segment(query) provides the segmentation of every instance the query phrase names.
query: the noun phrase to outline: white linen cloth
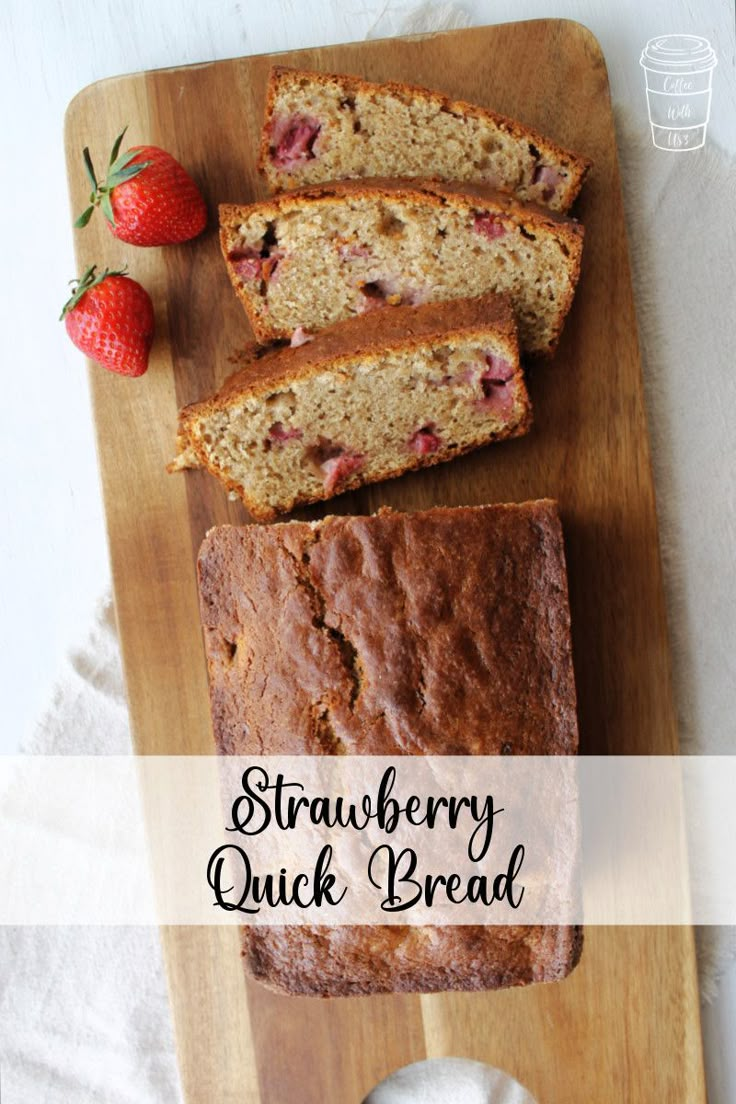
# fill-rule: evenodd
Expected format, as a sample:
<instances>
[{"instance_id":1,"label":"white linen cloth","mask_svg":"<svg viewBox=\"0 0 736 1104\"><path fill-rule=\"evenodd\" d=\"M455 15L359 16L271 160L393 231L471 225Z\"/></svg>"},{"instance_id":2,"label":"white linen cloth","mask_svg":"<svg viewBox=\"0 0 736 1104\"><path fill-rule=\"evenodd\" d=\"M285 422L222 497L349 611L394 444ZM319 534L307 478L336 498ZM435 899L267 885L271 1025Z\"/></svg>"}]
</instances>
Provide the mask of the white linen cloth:
<instances>
[{"instance_id":1,"label":"white linen cloth","mask_svg":"<svg viewBox=\"0 0 736 1104\"><path fill-rule=\"evenodd\" d=\"M0 928L0 1100L6 1104L172 1104L182 1100L157 928L148 927ZM113 602L108 595L100 604L88 640L69 653L49 706L29 746L22 749L33 754L130 754L132 748Z\"/></svg>"},{"instance_id":2,"label":"white linen cloth","mask_svg":"<svg viewBox=\"0 0 736 1104\"><path fill-rule=\"evenodd\" d=\"M651 443L681 748L687 754L727 755L736 752L736 600L733 577L736 542L736 380L733 351L736 345L736 161L710 141L703 150L681 155L655 149L641 120L619 109L616 118ZM713 1000L720 975L736 954L736 928L702 928L697 932L701 997Z\"/></svg>"},{"instance_id":3,"label":"white linen cloth","mask_svg":"<svg viewBox=\"0 0 736 1104\"><path fill-rule=\"evenodd\" d=\"M726 755L734 750L732 719L736 714L736 596L731 585L736 523L733 429L736 402L734 289L736 285L736 166L712 141L701 151L677 156L653 149L642 99L642 115L618 114L617 123L644 367L683 751ZM0 929L0 1091L3 1104L100 1104L173 1104L181 1098L158 938L152 929ZM112 603L107 597L86 643L70 654L47 711L27 752L126 754L131 746ZM498 1104L525 1099L500 1095L484 1065L464 1062L462 1071L448 1059L400 1075L370 1096L375 1104L407 1104L452 1099L455 1104ZM452 5L425 5L399 25L378 20L369 37L467 25L467 17ZM736 949L733 930L707 931L701 941L701 988L712 996L719 973ZM448 1084L455 1070L455 1090L437 1096L436 1087Z\"/></svg>"},{"instance_id":4,"label":"white linen cloth","mask_svg":"<svg viewBox=\"0 0 736 1104\"><path fill-rule=\"evenodd\" d=\"M397 1071L376 1087L365 1100L363 1104L449 1104L459 1101L463 1104L536 1104L535 1098L514 1079L502 1071L481 1062L457 1058L436 1058L410 1064Z\"/></svg>"}]
</instances>

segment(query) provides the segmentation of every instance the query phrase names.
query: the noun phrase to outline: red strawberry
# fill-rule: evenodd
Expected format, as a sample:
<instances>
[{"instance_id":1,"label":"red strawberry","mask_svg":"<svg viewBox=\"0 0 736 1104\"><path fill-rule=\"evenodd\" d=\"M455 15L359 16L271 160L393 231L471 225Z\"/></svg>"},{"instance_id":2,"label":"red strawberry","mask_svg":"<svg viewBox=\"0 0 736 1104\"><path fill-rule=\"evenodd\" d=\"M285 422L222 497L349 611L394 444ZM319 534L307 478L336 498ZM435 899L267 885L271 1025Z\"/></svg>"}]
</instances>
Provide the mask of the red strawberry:
<instances>
[{"instance_id":1,"label":"red strawberry","mask_svg":"<svg viewBox=\"0 0 736 1104\"><path fill-rule=\"evenodd\" d=\"M205 227L207 220L206 206L197 186L187 172L169 153L155 146L137 146L119 156L125 129L117 138L112 150L106 181L98 184L88 148L83 151L86 170L92 186L90 205L75 223L76 228L86 226L95 208L100 205L113 233L120 240L139 246L156 246L179 243L197 236Z\"/></svg>"},{"instance_id":2,"label":"red strawberry","mask_svg":"<svg viewBox=\"0 0 736 1104\"><path fill-rule=\"evenodd\" d=\"M154 331L153 306L149 295L141 285L121 272L111 272L107 269L100 275L95 274L96 266L92 266L76 284L71 297L62 310L61 318L72 341L83 353L111 371L128 376L139 376L146 372Z\"/></svg>"}]
</instances>

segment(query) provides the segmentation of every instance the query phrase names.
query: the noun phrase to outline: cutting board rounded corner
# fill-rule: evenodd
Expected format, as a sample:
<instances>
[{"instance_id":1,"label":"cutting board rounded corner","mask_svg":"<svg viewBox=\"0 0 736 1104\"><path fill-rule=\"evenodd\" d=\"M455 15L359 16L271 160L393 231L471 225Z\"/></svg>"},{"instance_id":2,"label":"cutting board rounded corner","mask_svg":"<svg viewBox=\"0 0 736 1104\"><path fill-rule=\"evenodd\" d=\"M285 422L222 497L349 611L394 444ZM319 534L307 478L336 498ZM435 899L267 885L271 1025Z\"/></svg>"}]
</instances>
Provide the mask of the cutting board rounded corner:
<instances>
[{"instance_id":1,"label":"cutting board rounded corner","mask_svg":"<svg viewBox=\"0 0 736 1104\"><path fill-rule=\"evenodd\" d=\"M85 118L88 100L96 101L107 87L119 81L128 80L134 80L138 77L144 77L144 72L128 74L115 75L99 79L84 86L71 98L64 111L63 124L65 147L69 148L71 133L78 118ZM79 153L81 166L81 159L82 149Z\"/></svg>"}]
</instances>

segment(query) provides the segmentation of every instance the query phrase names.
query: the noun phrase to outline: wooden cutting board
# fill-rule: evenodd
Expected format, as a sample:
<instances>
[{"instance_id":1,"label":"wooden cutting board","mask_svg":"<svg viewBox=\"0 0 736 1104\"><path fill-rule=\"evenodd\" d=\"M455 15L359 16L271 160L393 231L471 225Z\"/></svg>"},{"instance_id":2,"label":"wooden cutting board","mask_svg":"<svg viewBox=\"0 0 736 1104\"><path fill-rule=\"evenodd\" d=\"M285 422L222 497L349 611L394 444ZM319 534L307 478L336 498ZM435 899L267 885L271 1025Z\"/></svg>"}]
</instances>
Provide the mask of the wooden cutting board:
<instances>
[{"instance_id":1,"label":"wooden cutting board","mask_svg":"<svg viewBox=\"0 0 736 1104\"><path fill-rule=\"evenodd\" d=\"M555 361L535 368L530 383L537 420L531 436L337 499L329 511L365 513L385 504L407 508L557 497L566 533L582 749L589 753L675 753L677 745L649 448L616 146L605 64L595 38L572 21L544 20L409 38L369 42L138 74L97 83L77 95L66 115L66 145L73 212L84 209L87 189L80 153L87 143L101 169L114 136L127 122L131 143L158 143L176 154L200 182L211 209L211 228L198 242L162 250L125 248L108 233L99 214L76 238L78 266L126 263L154 298L158 331L149 374L135 382L90 369L118 617L136 749L143 754L212 752L194 564L201 537L213 524L247 519L204 472L168 477L178 406L208 394L229 370L227 355L249 335L245 317L228 284L216 237L216 203L250 201L264 194L254 166L267 74L271 61L424 84L525 120L596 162L576 211L587 231L580 288ZM243 980L234 929L169 929L162 931L182 1077L187 1103L355 1104L392 1069L427 1056L460 1055L488 1061L516 1075L545 1104L705 1101L693 937L687 928L588 929L581 966L563 983L500 993L362 998L327 1001L279 997ZM325 509L312 508L299 516L318 517Z\"/></svg>"}]
</instances>

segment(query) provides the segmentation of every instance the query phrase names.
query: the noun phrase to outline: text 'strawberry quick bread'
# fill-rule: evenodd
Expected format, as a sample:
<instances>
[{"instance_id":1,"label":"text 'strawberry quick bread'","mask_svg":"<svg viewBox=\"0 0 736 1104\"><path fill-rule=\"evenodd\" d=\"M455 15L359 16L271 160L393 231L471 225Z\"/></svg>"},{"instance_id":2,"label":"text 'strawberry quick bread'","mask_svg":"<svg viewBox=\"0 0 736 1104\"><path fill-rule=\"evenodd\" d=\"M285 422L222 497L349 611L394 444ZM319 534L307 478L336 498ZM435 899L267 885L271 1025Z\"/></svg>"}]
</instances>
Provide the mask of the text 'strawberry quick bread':
<instances>
[{"instance_id":1,"label":"text 'strawberry quick bread'","mask_svg":"<svg viewBox=\"0 0 736 1104\"><path fill-rule=\"evenodd\" d=\"M467 181L486 184L561 212L569 210L591 165L587 159L570 152L522 124L461 101L454 101L439 93L401 83L373 84L356 77L299 71L283 67L272 68L259 163L272 190L281 190L338 179L378 176L405 177L430 176L447 181Z\"/></svg>"},{"instance_id":2,"label":"text 'strawberry quick bread'","mask_svg":"<svg viewBox=\"0 0 736 1104\"><path fill-rule=\"evenodd\" d=\"M385 511L371 517L330 517L318 523L216 528L207 535L199 555L200 604L208 666L214 735L219 752L234 755L498 755L574 755L578 742L563 538L555 503L542 501L514 505L434 509L410 515ZM582 940L580 928L564 926L442 926L247 927L243 937L245 967L266 985L293 993L332 996L398 991L480 990L564 978L578 962Z\"/></svg>"},{"instance_id":3,"label":"text 'strawberry quick bread'","mask_svg":"<svg viewBox=\"0 0 736 1104\"><path fill-rule=\"evenodd\" d=\"M340 182L290 192L247 206L220 207L221 243L230 279L248 314L258 340L290 339L302 329L314 332L345 318L393 305L415 305L494 292L509 294L516 317L522 351L544 355L553 352L573 297L581 262L583 228L577 222L484 188L464 184L451 187L427 181L380 181Z\"/></svg>"},{"instance_id":4,"label":"text 'strawberry quick bread'","mask_svg":"<svg viewBox=\"0 0 736 1104\"><path fill-rule=\"evenodd\" d=\"M204 466L242 499L254 517L265 521L302 503L325 499L353 487L447 460L486 443L526 433L532 417L519 361L513 313L506 298L491 296L376 312L338 324L313 338L302 332L298 347L246 350L241 368L213 398L184 408L179 418L179 457L170 467Z\"/></svg>"}]
</instances>

